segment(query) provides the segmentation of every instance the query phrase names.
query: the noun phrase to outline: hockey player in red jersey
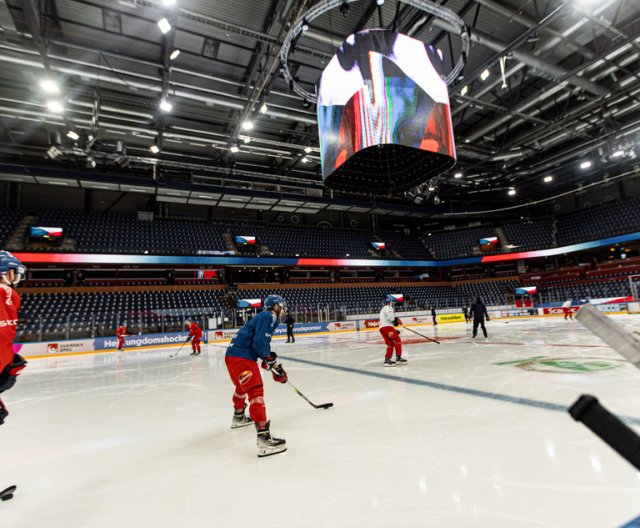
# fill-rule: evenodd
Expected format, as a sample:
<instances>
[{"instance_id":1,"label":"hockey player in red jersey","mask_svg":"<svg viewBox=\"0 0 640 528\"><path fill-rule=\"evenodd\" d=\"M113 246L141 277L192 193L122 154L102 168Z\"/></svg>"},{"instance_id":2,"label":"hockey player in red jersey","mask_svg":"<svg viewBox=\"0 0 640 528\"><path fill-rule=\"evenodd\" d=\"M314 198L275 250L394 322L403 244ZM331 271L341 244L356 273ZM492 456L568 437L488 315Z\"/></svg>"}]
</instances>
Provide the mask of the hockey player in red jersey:
<instances>
[{"instance_id":1,"label":"hockey player in red jersey","mask_svg":"<svg viewBox=\"0 0 640 528\"><path fill-rule=\"evenodd\" d=\"M20 355L13 352L13 342L16 334L18 314L20 306L20 296L14 288L26 273L26 268L10 253L6 251L0 251L0 394L13 387L21 370L26 366L26 362ZM9 414L0 398L0 425Z\"/></svg>"},{"instance_id":2,"label":"hockey player in red jersey","mask_svg":"<svg viewBox=\"0 0 640 528\"><path fill-rule=\"evenodd\" d=\"M396 366L396 364L402 365L407 363L406 359L402 358L402 345L400 336L394 327L403 323L395 316L394 307L396 300L395 296L387 295L384 300L384 305L379 314L379 330L387 346L384 363L384 367ZM395 362L392 358L395 348L396 357Z\"/></svg>"},{"instance_id":3,"label":"hockey player in red jersey","mask_svg":"<svg viewBox=\"0 0 640 528\"><path fill-rule=\"evenodd\" d=\"M202 330L199 325L195 322L191 321L186 321L185 325L189 331L188 341L191 340L192 351L191 355L200 355L201 351L201 346Z\"/></svg>"},{"instance_id":4,"label":"hockey player in red jersey","mask_svg":"<svg viewBox=\"0 0 640 528\"><path fill-rule=\"evenodd\" d=\"M124 347L125 340L125 336L127 336L131 335L128 331L126 324L127 323L123 323L120 327L117 328L116 332L116 336L118 340L118 346L117 350L119 351L123 351Z\"/></svg>"},{"instance_id":5,"label":"hockey player in red jersey","mask_svg":"<svg viewBox=\"0 0 640 528\"><path fill-rule=\"evenodd\" d=\"M233 399L234 412L231 429L255 424L257 435L258 457L273 455L286 451L286 440L270 436L270 423L267 419L264 396L263 381L256 361L261 361L262 368L271 372L275 382L286 383L288 378L284 368L277 361L277 356L270 348L271 337L279 324L279 317L283 309L284 301L280 295L269 295L264 302L264 310L245 324L232 341L226 352L225 361L228 371L235 388ZM245 415L246 401L248 397L250 418Z\"/></svg>"}]
</instances>

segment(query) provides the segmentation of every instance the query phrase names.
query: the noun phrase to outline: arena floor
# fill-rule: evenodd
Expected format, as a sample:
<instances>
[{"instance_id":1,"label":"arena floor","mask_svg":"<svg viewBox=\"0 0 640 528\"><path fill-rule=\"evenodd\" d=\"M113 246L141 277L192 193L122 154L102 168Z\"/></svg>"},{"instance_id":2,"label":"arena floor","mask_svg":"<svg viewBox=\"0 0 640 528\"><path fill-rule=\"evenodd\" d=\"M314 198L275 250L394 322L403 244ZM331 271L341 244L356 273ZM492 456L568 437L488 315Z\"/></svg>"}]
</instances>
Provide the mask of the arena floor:
<instances>
[{"instance_id":1,"label":"arena floor","mask_svg":"<svg viewBox=\"0 0 640 528\"><path fill-rule=\"evenodd\" d=\"M265 397L274 435L287 439L288 452L258 460L253 427L230 431L232 386L223 362L224 347L209 346L202 357L167 357L175 348L32 360L14 389L3 395L11 414L0 431L0 488L17 483L15 499L0 504L3 528L164 527L436 527L512 528L539 527L620 527L640 516L640 473L581 424L573 421L565 410L583 393L592 394L635 429L640 430L640 373L577 322L553 318L488 322L489 338L471 339L469 327L463 324L440 325L440 346L402 330L408 365L384 369L382 340L376 331L317 337L299 337L294 345L273 340L293 383L314 403L334 402L334 408L316 411L289 387L265 378ZM616 316L617 321L639 330L640 316ZM434 339L433 327L412 328Z\"/></svg>"}]
</instances>

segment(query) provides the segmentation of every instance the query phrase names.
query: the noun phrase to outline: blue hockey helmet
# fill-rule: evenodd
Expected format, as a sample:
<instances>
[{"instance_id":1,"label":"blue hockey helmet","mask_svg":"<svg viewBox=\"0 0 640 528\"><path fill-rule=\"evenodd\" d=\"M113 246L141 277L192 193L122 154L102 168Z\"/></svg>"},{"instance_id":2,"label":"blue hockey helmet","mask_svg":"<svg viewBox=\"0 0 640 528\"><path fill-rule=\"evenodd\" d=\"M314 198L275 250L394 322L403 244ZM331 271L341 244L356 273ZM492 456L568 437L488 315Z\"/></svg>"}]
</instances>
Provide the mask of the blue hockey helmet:
<instances>
[{"instance_id":1,"label":"blue hockey helmet","mask_svg":"<svg viewBox=\"0 0 640 528\"><path fill-rule=\"evenodd\" d=\"M4 277L9 271L13 269L16 275L16 278L13 282L14 285L24 278L26 274L27 270L25 266L11 253L7 251L0 251L0 275Z\"/></svg>"},{"instance_id":2,"label":"blue hockey helmet","mask_svg":"<svg viewBox=\"0 0 640 528\"><path fill-rule=\"evenodd\" d=\"M396 303L397 301L396 297L395 297L392 295L387 295L384 300L384 304Z\"/></svg>"},{"instance_id":3,"label":"blue hockey helmet","mask_svg":"<svg viewBox=\"0 0 640 528\"><path fill-rule=\"evenodd\" d=\"M274 294L270 294L272 295L267 296L264 302L264 308L268 310L273 310L276 304L281 305L279 306L284 307L284 300L282 296Z\"/></svg>"}]
</instances>

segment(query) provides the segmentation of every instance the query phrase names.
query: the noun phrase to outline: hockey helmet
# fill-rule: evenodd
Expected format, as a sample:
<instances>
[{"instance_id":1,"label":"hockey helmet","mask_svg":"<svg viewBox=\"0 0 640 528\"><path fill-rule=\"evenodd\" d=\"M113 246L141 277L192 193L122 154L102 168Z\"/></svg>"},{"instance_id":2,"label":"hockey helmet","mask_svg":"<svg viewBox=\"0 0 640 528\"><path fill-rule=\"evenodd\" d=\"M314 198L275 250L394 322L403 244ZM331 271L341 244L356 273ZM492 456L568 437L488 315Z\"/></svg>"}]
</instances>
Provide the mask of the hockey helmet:
<instances>
[{"instance_id":1,"label":"hockey helmet","mask_svg":"<svg viewBox=\"0 0 640 528\"><path fill-rule=\"evenodd\" d=\"M14 270L16 277L12 284L16 285L26 276L27 269L13 254L7 251L0 251L0 274L5 282L9 283L5 276L10 270Z\"/></svg>"},{"instance_id":2,"label":"hockey helmet","mask_svg":"<svg viewBox=\"0 0 640 528\"><path fill-rule=\"evenodd\" d=\"M280 305L283 309L284 305L284 300L282 296L274 294L270 294L272 295L267 296L264 302L264 308L268 310L273 310L276 304Z\"/></svg>"}]
</instances>

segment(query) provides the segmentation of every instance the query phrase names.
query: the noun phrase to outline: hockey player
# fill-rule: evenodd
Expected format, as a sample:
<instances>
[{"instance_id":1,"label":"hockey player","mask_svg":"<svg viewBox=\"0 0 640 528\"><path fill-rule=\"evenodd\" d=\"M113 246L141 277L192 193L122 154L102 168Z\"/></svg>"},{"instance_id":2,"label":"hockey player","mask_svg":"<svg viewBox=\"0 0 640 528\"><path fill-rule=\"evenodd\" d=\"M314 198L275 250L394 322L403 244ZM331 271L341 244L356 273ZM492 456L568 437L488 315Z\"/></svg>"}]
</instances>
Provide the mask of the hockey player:
<instances>
[{"instance_id":1,"label":"hockey player","mask_svg":"<svg viewBox=\"0 0 640 528\"><path fill-rule=\"evenodd\" d=\"M201 346L202 330L196 322L192 321L186 321L185 325L190 332L187 341L191 341L192 351L191 355L200 355L201 351Z\"/></svg>"},{"instance_id":2,"label":"hockey player","mask_svg":"<svg viewBox=\"0 0 640 528\"><path fill-rule=\"evenodd\" d=\"M125 337L131 335L128 331L126 324L127 323L122 323L122 325L117 328L116 332L116 336L118 340L118 346L117 350L121 352L124 349Z\"/></svg>"},{"instance_id":3,"label":"hockey player","mask_svg":"<svg viewBox=\"0 0 640 528\"><path fill-rule=\"evenodd\" d=\"M568 318L573 321L573 313L571 309L572 299L568 299L570 300L565 301L562 306L563 307L564 319L567 320Z\"/></svg>"},{"instance_id":4,"label":"hockey player","mask_svg":"<svg viewBox=\"0 0 640 528\"><path fill-rule=\"evenodd\" d=\"M13 342L16 334L18 314L20 306L20 296L14 288L26 274L26 268L10 253L6 251L0 251L0 356L0 394L13 387L21 370L26 366L26 362L20 355L13 352ZM4 404L0 398L0 426L9 414Z\"/></svg>"},{"instance_id":5,"label":"hockey player","mask_svg":"<svg viewBox=\"0 0 640 528\"><path fill-rule=\"evenodd\" d=\"M287 441L270 436L270 423L267 419L262 378L256 361L261 361L262 368L271 372L274 380L281 383L287 383L287 375L281 364L277 363L277 355L270 350L271 337L278 326L285 299L278 295L268 295L264 302L264 310L247 322L239 331L232 341L226 352L225 361L228 371L235 388L233 399L234 413L231 426L232 429L249 425L254 422L257 434L258 458L285 452ZM249 418L245 414L247 396L249 401Z\"/></svg>"},{"instance_id":6,"label":"hockey player","mask_svg":"<svg viewBox=\"0 0 640 528\"><path fill-rule=\"evenodd\" d=\"M286 343L295 343L294 333L293 335L294 326L295 322L293 317L287 309L286 314L284 320L285 325L286 323L287 333L287 339Z\"/></svg>"},{"instance_id":7,"label":"hockey player","mask_svg":"<svg viewBox=\"0 0 640 528\"><path fill-rule=\"evenodd\" d=\"M490 321L486 307L482 302L479 297L475 299L475 303L471 305L470 314L473 318L473 338L477 337L477 330L479 325L481 327L485 338L488 337L486 328L484 322L486 317L486 321Z\"/></svg>"},{"instance_id":8,"label":"hockey player","mask_svg":"<svg viewBox=\"0 0 640 528\"><path fill-rule=\"evenodd\" d=\"M384 300L384 305L379 314L379 330L387 346L384 363L385 367L397 366L395 364L406 364L407 360L402 357L402 347L400 335L394 327L403 324L395 315L394 309L396 298L391 295L387 295ZM396 357L395 362L392 358L395 348Z\"/></svg>"},{"instance_id":9,"label":"hockey player","mask_svg":"<svg viewBox=\"0 0 640 528\"><path fill-rule=\"evenodd\" d=\"M437 326L437 315L435 309L435 307L431 306L430 309L433 323L434 327Z\"/></svg>"}]
</instances>

